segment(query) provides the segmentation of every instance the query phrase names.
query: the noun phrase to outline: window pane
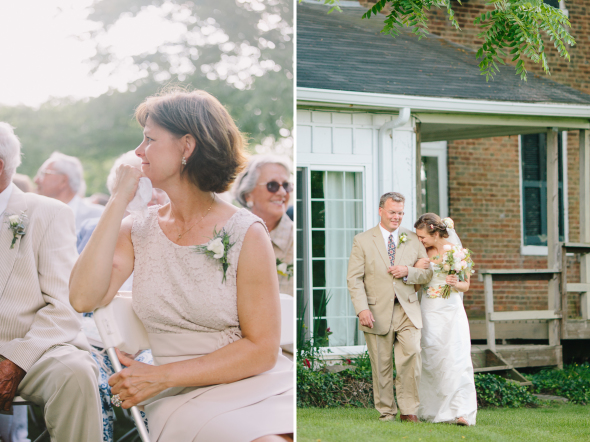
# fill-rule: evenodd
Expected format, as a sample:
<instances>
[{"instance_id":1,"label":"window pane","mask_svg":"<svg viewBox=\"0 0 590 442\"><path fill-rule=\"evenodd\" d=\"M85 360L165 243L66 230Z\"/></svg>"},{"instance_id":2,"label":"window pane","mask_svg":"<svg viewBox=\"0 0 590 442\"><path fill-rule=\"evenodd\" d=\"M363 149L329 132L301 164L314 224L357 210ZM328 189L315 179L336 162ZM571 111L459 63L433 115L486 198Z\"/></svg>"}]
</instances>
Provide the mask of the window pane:
<instances>
[{"instance_id":1,"label":"window pane","mask_svg":"<svg viewBox=\"0 0 590 442\"><path fill-rule=\"evenodd\" d=\"M324 185L323 181L324 177L324 173L319 171L311 171L311 198L324 198Z\"/></svg>"},{"instance_id":2,"label":"window pane","mask_svg":"<svg viewBox=\"0 0 590 442\"><path fill-rule=\"evenodd\" d=\"M312 224L312 228L325 228L325 203L322 201L312 201L311 206L312 211L311 212Z\"/></svg>"},{"instance_id":3,"label":"window pane","mask_svg":"<svg viewBox=\"0 0 590 442\"><path fill-rule=\"evenodd\" d=\"M325 257L326 255L325 251L326 247L326 232L322 230L323 231L312 231L312 257L316 258L321 257Z\"/></svg>"},{"instance_id":4,"label":"window pane","mask_svg":"<svg viewBox=\"0 0 590 442\"><path fill-rule=\"evenodd\" d=\"M343 183L344 173L342 172L327 172L326 199L343 199L344 195Z\"/></svg>"},{"instance_id":5,"label":"window pane","mask_svg":"<svg viewBox=\"0 0 590 442\"><path fill-rule=\"evenodd\" d=\"M426 213L430 212L440 214L439 193L438 159L438 157L422 157L421 175L422 193L422 201L421 203L422 213Z\"/></svg>"},{"instance_id":6,"label":"window pane","mask_svg":"<svg viewBox=\"0 0 590 442\"><path fill-rule=\"evenodd\" d=\"M355 345L359 342L357 320L347 288L346 276L353 235L363 231L362 174L354 172L313 171L311 192L315 200L311 202L312 220L312 241L313 273L312 278L315 334L318 344L326 346ZM321 187L321 191L312 189L316 186ZM329 327L331 334L326 333Z\"/></svg>"}]
</instances>

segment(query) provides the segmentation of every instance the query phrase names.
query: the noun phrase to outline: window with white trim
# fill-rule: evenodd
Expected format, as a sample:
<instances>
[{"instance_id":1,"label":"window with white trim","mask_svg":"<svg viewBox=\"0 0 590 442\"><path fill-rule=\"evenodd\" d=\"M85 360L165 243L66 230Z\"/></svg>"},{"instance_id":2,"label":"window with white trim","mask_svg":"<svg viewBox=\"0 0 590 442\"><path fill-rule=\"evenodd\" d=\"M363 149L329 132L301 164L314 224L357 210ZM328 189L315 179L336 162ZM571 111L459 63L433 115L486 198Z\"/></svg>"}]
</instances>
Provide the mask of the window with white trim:
<instances>
[{"instance_id":1,"label":"window with white trim","mask_svg":"<svg viewBox=\"0 0 590 442\"><path fill-rule=\"evenodd\" d=\"M523 246L547 246L547 154L546 133L521 135L521 166L523 241ZM558 164L559 208L559 241L564 241L565 236L564 201L564 164L563 137L560 131L558 138Z\"/></svg>"},{"instance_id":2,"label":"window with white trim","mask_svg":"<svg viewBox=\"0 0 590 442\"><path fill-rule=\"evenodd\" d=\"M297 173L298 189L298 213L309 214L298 218L297 237L297 255L298 274L297 279L298 317L308 326L308 331L320 345L333 347L365 345L363 333L358 329L358 320L348 292L346 279L348 263L354 236L364 230L363 219L363 176L362 172L299 169Z\"/></svg>"}]
</instances>

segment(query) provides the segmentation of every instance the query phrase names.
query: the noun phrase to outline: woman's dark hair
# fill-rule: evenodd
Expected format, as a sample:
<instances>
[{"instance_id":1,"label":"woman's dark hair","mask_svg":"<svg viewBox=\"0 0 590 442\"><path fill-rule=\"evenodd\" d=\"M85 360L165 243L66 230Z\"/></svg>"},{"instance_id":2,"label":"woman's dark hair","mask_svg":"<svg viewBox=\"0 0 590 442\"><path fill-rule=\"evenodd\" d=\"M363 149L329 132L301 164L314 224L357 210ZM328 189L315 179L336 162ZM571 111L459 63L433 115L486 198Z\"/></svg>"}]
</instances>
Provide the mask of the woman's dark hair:
<instances>
[{"instance_id":1,"label":"woman's dark hair","mask_svg":"<svg viewBox=\"0 0 590 442\"><path fill-rule=\"evenodd\" d=\"M425 213L418 218L414 225L414 229L425 229L429 235L433 236L435 232L438 232L441 238L447 238L449 235L446 225L437 214L433 213Z\"/></svg>"},{"instance_id":2,"label":"woman's dark hair","mask_svg":"<svg viewBox=\"0 0 590 442\"><path fill-rule=\"evenodd\" d=\"M244 138L224 106L215 98L205 91L197 90L190 92L180 89L172 89L147 98L135 111L135 117L142 127L145 127L148 116L156 123L178 137L190 134L197 140L195 148L182 171L200 190L218 193L227 191L237 176L244 169L247 159Z\"/></svg>"}]
</instances>

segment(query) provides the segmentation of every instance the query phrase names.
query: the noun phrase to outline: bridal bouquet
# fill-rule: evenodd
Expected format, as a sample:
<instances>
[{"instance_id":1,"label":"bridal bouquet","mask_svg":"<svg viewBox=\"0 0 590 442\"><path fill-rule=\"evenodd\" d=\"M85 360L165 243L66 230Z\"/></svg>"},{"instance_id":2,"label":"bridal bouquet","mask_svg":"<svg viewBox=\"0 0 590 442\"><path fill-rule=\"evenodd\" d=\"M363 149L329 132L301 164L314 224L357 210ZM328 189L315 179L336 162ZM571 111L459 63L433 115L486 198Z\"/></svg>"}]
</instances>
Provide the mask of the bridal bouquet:
<instances>
[{"instance_id":1,"label":"bridal bouquet","mask_svg":"<svg viewBox=\"0 0 590 442\"><path fill-rule=\"evenodd\" d=\"M465 281L468 275L474 273L474 263L471 257L471 251L458 245L453 246L449 245L445 245L441 263L433 265L436 273L446 273L450 275L456 274L459 280L460 281ZM441 292L437 294L443 298L448 299L451 291L451 287L445 284L440 288ZM439 259L438 255L435 259Z\"/></svg>"}]
</instances>

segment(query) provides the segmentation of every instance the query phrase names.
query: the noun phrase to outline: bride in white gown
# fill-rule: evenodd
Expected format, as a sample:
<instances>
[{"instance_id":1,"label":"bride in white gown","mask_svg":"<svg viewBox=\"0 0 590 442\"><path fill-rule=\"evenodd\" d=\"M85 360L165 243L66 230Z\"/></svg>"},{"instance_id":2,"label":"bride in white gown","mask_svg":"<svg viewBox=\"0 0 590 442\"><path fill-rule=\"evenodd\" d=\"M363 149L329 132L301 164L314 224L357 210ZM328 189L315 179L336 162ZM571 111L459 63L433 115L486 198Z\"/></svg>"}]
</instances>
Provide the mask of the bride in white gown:
<instances>
[{"instance_id":1,"label":"bride in white gown","mask_svg":"<svg viewBox=\"0 0 590 442\"><path fill-rule=\"evenodd\" d=\"M477 401L471 355L471 347L469 326L463 303L463 293L469 289L469 277L464 281L459 281L456 275L435 272L431 281L425 288L421 301L423 327L421 335L422 359L422 372L419 388L420 406L417 414L421 420L434 423L439 422L455 423L459 425L476 425ZM439 263L444 252L444 245L462 245L456 233L435 214L428 213L421 216L415 224L416 234L427 250L430 262L422 262L423 266ZM442 298L438 288L446 284L452 288L448 299Z\"/></svg>"}]
</instances>

